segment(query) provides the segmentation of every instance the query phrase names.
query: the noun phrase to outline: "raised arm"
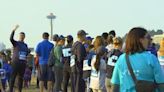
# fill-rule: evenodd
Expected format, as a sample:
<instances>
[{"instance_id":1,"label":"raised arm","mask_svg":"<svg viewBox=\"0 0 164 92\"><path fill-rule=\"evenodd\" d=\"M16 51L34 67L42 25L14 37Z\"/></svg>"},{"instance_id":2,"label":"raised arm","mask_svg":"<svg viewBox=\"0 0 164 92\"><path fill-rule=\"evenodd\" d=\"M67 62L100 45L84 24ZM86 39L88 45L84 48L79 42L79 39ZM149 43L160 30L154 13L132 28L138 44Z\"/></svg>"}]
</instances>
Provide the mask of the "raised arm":
<instances>
[{"instance_id":1,"label":"raised arm","mask_svg":"<svg viewBox=\"0 0 164 92\"><path fill-rule=\"evenodd\" d=\"M16 30L18 29L19 25L16 25L14 29L13 28L12 32L10 36L10 40L14 47L15 45L16 47L16 41L14 39L14 35Z\"/></svg>"}]
</instances>

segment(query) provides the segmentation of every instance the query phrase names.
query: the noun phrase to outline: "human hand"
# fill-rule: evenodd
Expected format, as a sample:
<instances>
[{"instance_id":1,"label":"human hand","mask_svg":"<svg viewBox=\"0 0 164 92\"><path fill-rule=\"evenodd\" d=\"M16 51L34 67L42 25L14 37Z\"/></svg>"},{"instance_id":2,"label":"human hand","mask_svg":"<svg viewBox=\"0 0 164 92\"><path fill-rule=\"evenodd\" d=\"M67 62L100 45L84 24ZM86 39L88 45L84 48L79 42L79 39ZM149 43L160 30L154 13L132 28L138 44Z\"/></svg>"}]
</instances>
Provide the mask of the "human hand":
<instances>
[{"instance_id":1,"label":"human hand","mask_svg":"<svg viewBox=\"0 0 164 92\"><path fill-rule=\"evenodd\" d=\"M19 24L18 26L17 24L13 30L14 31L15 31L19 28Z\"/></svg>"}]
</instances>

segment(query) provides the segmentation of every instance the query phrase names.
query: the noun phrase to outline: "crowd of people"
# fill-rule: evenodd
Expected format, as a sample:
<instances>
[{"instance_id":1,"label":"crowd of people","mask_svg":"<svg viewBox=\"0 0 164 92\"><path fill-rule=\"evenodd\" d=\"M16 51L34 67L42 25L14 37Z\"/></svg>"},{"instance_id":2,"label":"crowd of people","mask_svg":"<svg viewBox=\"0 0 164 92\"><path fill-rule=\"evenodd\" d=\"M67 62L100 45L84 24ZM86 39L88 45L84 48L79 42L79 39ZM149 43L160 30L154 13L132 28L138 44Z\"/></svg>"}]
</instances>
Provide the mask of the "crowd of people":
<instances>
[{"instance_id":1,"label":"crowd of people","mask_svg":"<svg viewBox=\"0 0 164 92\"><path fill-rule=\"evenodd\" d=\"M75 41L72 35L65 36L57 34L53 35L53 42L49 41L49 35L46 31L42 35L43 40L36 45L35 51L35 55L30 54L30 50L28 49L28 45L24 42L25 36L25 32L20 32L18 41L13 39L15 32L19 26L17 25L12 31L10 38L10 40L13 46L12 54L11 56L11 51L4 51L0 53L0 60L1 64L0 71L0 76L1 80L0 86L2 92L6 92L7 87L9 87L9 92L13 92L15 81L19 92L22 92L22 87L28 88L30 84L32 71L36 70L37 76L37 82L36 86L39 88L40 92L57 92L148 92L145 85L143 86L142 91L138 88L138 81L145 81L156 85L155 88L149 86L150 92L164 92L164 69L162 66L162 62L164 62L164 39L161 41L160 48L156 48L155 43L154 45L153 40L149 34L146 29L139 27L135 27L131 29L127 35L125 40L118 36L116 34L114 30L111 30L109 33L105 32L93 38L84 30L79 30L77 33L77 41ZM68 91L68 87L69 85L72 91Z\"/></svg>"}]
</instances>

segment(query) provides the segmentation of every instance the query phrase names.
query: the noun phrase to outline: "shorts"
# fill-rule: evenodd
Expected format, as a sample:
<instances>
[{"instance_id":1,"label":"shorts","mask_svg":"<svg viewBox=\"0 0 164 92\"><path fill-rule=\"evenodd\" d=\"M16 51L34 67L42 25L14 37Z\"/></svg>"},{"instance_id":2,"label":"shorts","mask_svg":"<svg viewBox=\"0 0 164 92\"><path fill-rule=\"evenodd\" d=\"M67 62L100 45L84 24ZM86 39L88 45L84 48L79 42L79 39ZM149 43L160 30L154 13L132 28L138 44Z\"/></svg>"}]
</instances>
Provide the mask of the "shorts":
<instances>
[{"instance_id":1,"label":"shorts","mask_svg":"<svg viewBox=\"0 0 164 92\"><path fill-rule=\"evenodd\" d=\"M90 77L91 73L91 70L86 70L88 71L83 71L83 78L85 79L89 77Z\"/></svg>"},{"instance_id":2,"label":"shorts","mask_svg":"<svg viewBox=\"0 0 164 92\"><path fill-rule=\"evenodd\" d=\"M51 67L48 67L48 79L46 80L50 81L55 82L55 76L54 72L53 72Z\"/></svg>"},{"instance_id":3,"label":"shorts","mask_svg":"<svg viewBox=\"0 0 164 92\"><path fill-rule=\"evenodd\" d=\"M39 80L42 81L47 81L48 79L48 65L39 65L40 67L40 73Z\"/></svg>"},{"instance_id":4,"label":"shorts","mask_svg":"<svg viewBox=\"0 0 164 92\"><path fill-rule=\"evenodd\" d=\"M110 87L111 89L112 84L111 83L111 79L106 77L105 83L106 87Z\"/></svg>"}]
</instances>

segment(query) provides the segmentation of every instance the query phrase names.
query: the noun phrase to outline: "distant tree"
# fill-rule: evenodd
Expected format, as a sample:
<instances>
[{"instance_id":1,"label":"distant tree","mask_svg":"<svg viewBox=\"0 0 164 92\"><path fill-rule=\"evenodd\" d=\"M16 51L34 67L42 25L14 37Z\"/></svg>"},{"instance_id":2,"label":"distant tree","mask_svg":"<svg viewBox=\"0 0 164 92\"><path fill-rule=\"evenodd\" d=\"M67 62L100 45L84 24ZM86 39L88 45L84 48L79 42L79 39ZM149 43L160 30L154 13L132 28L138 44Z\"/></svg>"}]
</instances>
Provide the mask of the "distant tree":
<instances>
[{"instance_id":1,"label":"distant tree","mask_svg":"<svg viewBox=\"0 0 164 92\"><path fill-rule=\"evenodd\" d=\"M158 29L156 33L159 34L163 34L163 30L159 29Z\"/></svg>"},{"instance_id":2,"label":"distant tree","mask_svg":"<svg viewBox=\"0 0 164 92\"><path fill-rule=\"evenodd\" d=\"M149 30L148 33L152 36L156 35L163 34L163 30L159 29L157 31L153 30Z\"/></svg>"},{"instance_id":3,"label":"distant tree","mask_svg":"<svg viewBox=\"0 0 164 92\"><path fill-rule=\"evenodd\" d=\"M156 32L154 31L156 30L151 30L147 32L152 36L154 36Z\"/></svg>"}]
</instances>

